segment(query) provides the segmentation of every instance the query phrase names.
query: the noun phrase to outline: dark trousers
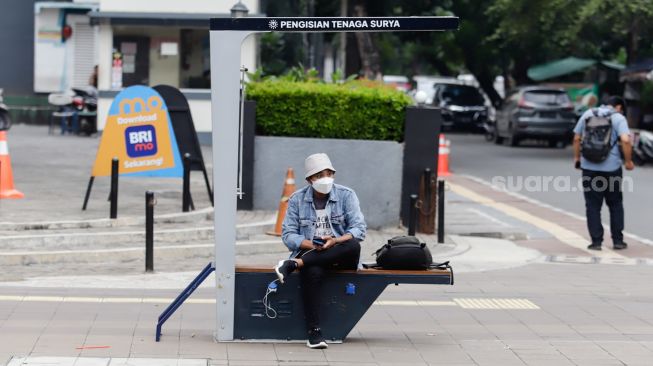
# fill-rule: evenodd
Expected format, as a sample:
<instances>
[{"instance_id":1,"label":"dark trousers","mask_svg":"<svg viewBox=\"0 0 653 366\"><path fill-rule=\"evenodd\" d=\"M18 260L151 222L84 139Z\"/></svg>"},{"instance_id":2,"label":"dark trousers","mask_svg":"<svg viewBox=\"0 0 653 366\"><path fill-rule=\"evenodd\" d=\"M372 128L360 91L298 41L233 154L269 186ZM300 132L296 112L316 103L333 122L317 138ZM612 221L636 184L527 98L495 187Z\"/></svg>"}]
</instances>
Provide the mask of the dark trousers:
<instances>
[{"instance_id":1,"label":"dark trousers","mask_svg":"<svg viewBox=\"0 0 653 366\"><path fill-rule=\"evenodd\" d=\"M308 330L320 327L320 320L319 315L322 298L321 290L323 281L328 270L353 270L357 269L360 255L360 243L355 238L350 240L336 245L326 250L321 251L313 250L299 253L297 257L303 259L304 265L300 270L301 288L306 320L306 325Z\"/></svg>"},{"instance_id":2,"label":"dark trousers","mask_svg":"<svg viewBox=\"0 0 653 366\"><path fill-rule=\"evenodd\" d=\"M587 170L583 170L582 177L586 207L587 224L592 243L597 244L601 244L603 240L604 231L601 219L601 210L604 199L609 210L610 216L610 227L613 244L623 242L624 216L622 188L622 169L611 172L604 172Z\"/></svg>"}]
</instances>

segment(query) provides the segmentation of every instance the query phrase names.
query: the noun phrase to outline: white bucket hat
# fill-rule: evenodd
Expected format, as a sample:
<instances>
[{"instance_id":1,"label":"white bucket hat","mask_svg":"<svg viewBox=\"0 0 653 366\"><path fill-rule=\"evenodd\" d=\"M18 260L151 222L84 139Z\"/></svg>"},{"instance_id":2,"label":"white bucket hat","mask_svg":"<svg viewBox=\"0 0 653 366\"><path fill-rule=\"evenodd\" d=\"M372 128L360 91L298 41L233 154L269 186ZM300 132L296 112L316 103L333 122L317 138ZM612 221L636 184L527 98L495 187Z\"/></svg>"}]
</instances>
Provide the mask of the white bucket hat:
<instances>
[{"instance_id":1,"label":"white bucket hat","mask_svg":"<svg viewBox=\"0 0 653 366\"><path fill-rule=\"evenodd\" d=\"M305 160L305 179L323 170L328 169L334 172L336 171L333 166L327 154L323 153L317 153L307 157Z\"/></svg>"}]
</instances>

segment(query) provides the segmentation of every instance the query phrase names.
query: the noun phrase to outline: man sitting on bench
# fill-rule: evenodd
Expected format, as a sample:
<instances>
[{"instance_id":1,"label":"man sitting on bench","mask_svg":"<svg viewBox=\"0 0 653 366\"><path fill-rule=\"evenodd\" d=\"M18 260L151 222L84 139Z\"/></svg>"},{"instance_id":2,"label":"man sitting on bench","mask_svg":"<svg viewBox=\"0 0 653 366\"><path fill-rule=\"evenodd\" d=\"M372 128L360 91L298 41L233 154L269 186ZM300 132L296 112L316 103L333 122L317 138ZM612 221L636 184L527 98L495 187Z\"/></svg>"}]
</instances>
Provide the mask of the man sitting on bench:
<instances>
[{"instance_id":1,"label":"man sitting on bench","mask_svg":"<svg viewBox=\"0 0 653 366\"><path fill-rule=\"evenodd\" d=\"M328 348L320 329L319 311L321 296L320 290L326 271L331 269L350 270L357 270L360 254L360 242L365 238L366 226L355 192L349 188L334 183L335 170L328 156L322 152L308 156L305 161L305 178L309 184L291 195L282 228L282 237L284 243L292 253L289 260L281 260L274 268L279 280L283 284L288 275L299 268L308 335L307 346L311 348Z\"/></svg>"}]
</instances>

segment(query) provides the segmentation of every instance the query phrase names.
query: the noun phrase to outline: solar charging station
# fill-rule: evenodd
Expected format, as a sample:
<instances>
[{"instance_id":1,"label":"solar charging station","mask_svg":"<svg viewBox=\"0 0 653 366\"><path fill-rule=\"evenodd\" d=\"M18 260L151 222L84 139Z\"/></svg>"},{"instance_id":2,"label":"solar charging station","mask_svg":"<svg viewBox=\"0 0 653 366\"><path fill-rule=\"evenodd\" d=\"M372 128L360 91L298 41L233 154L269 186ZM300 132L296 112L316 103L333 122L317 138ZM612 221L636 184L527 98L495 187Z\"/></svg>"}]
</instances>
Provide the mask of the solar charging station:
<instances>
[{"instance_id":1,"label":"solar charging station","mask_svg":"<svg viewBox=\"0 0 653 366\"><path fill-rule=\"evenodd\" d=\"M240 138L239 133L239 119L241 91L241 45L245 38L255 33L274 32L310 32L314 33L343 32L445 31L458 29L460 20L456 17L370 17L294 18L244 17L240 18L215 18L210 20L210 51L212 115L213 171L215 209L214 214L215 242L216 304L216 326L215 339L220 342L234 341L235 316L237 307L236 290L235 252L236 236L236 212L237 206Z\"/></svg>"}]
</instances>

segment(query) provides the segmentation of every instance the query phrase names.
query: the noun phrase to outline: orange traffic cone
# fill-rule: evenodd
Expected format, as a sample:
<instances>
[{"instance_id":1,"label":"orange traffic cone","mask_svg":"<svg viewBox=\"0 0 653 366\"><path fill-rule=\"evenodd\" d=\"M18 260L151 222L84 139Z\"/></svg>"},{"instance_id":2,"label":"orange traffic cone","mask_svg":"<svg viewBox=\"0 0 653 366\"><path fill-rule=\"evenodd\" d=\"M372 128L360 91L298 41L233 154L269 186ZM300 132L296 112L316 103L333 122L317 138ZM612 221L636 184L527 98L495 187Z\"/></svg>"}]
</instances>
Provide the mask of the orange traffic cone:
<instances>
[{"instance_id":1,"label":"orange traffic cone","mask_svg":"<svg viewBox=\"0 0 653 366\"><path fill-rule=\"evenodd\" d=\"M25 195L14 188L13 176L7 142L6 131L0 131L0 199L9 198L23 198Z\"/></svg>"},{"instance_id":2,"label":"orange traffic cone","mask_svg":"<svg viewBox=\"0 0 653 366\"><path fill-rule=\"evenodd\" d=\"M281 198L278 211L277 219L274 231L267 232L268 235L281 236L282 226L283 220L284 220L288 205L288 201L290 197L296 190L294 172L292 168L288 168Z\"/></svg>"},{"instance_id":3,"label":"orange traffic cone","mask_svg":"<svg viewBox=\"0 0 653 366\"><path fill-rule=\"evenodd\" d=\"M446 139L444 134L440 134L439 139L439 143L438 166L438 174L437 172L438 177L443 177L450 176L451 172L449 170L449 161L450 145L450 141Z\"/></svg>"}]
</instances>

